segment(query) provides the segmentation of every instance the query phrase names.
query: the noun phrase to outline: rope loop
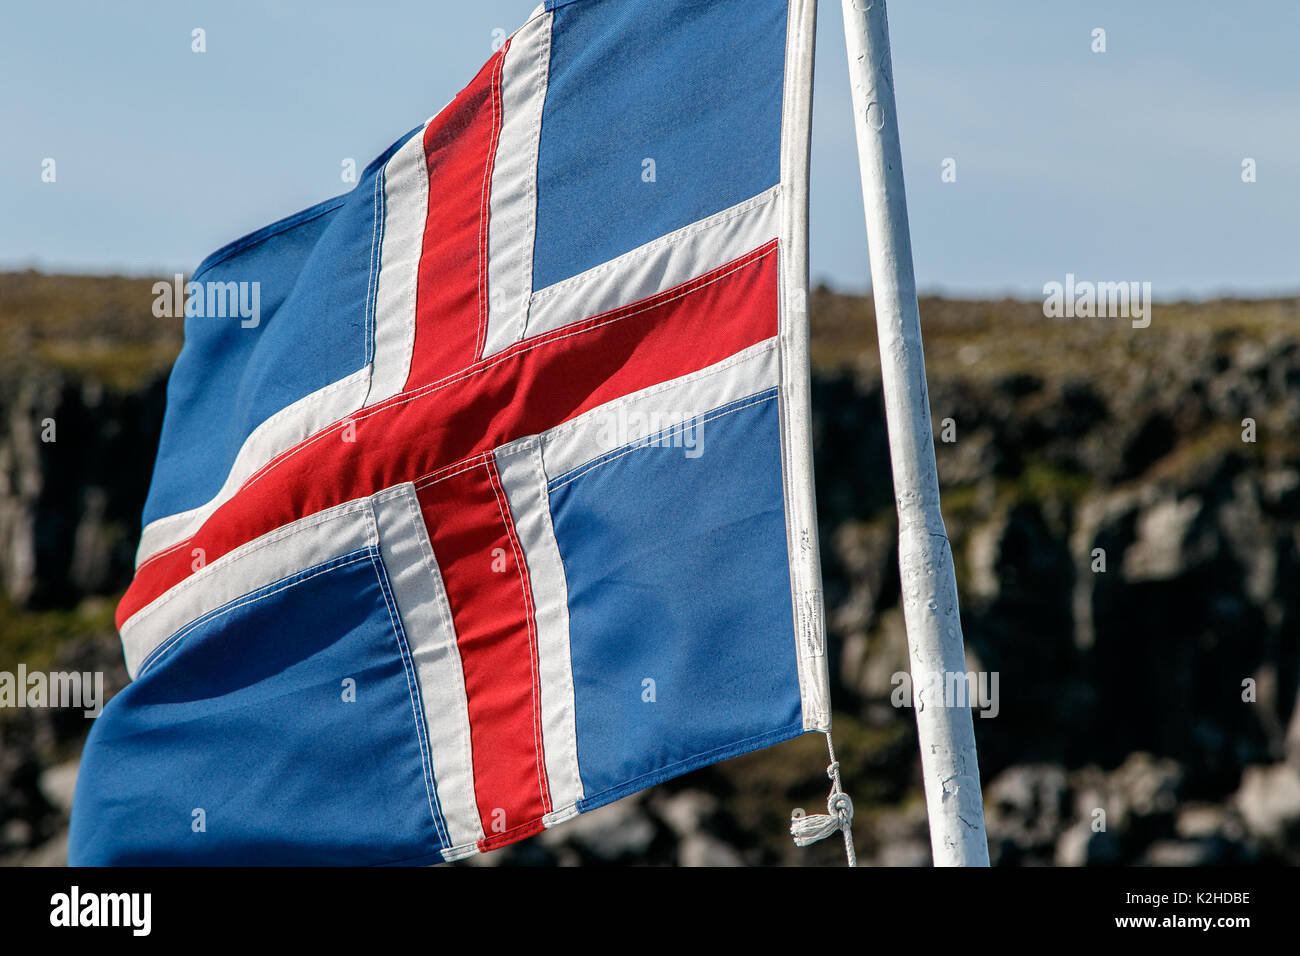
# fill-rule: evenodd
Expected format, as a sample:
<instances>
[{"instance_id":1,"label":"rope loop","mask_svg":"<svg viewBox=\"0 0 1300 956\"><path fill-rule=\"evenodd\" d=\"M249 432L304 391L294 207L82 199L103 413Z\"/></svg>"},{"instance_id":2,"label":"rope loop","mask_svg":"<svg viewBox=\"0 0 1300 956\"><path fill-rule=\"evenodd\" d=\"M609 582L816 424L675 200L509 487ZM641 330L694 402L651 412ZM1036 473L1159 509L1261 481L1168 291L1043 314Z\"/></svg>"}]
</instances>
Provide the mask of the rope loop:
<instances>
[{"instance_id":1,"label":"rope loop","mask_svg":"<svg viewBox=\"0 0 1300 956\"><path fill-rule=\"evenodd\" d=\"M840 764L835 756L831 735L826 733L830 761L826 773L832 784L827 803L828 814L804 814L800 809L792 812L790 830L796 846L806 847L825 838L838 831L843 833L848 866L856 868L857 864L851 829L854 811L851 798L841 789Z\"/></svg>"}]
</instances>

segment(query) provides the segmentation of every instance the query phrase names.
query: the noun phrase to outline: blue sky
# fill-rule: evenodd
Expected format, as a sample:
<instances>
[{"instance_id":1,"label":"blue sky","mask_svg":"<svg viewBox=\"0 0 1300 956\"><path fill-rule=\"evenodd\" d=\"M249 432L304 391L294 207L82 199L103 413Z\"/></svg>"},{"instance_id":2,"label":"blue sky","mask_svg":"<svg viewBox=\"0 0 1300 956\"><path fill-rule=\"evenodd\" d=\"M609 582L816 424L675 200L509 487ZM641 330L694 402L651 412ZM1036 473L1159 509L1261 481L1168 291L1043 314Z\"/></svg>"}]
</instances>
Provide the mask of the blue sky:
<instances>
[{"instance_id":1,"label":"blue sky","mask_svg":"<svg viewBox=\"0 0 1300 956\"><path fill-rule=\"evenodd\" d=\"M1087 4L1037 0L896 0L889 12L918 281L923 289L954 294L1039 296L1043 285L1073 272L1082 279L1151 281L1157 298L1286 292L1300 289L1300 5L1291 0L1093 0ZM191 270L207 252L250 230L342 190L340 162L352 156L361 167L399 135L444 105L491 54L494 30L512 31L527 17L536 0L373 0L227 0L223 3L134 0L118 4L46 0L7 7L1 32L0 267L140 274ZM821 0L815 108L811 238L813 276L842 289L864 289L868 269L839 3ZM192 28L207 30L207 53L190 52ZM1257 162L1257 182L1242 183L1240 163L1248 156ZM957 161L957 182L941 183L941 165L948 156ZM57 183L41 183L43 158L57 160ZM1092 53L1092 30L1106 29L1107 53Z\"/></svg>"}]
</instances>

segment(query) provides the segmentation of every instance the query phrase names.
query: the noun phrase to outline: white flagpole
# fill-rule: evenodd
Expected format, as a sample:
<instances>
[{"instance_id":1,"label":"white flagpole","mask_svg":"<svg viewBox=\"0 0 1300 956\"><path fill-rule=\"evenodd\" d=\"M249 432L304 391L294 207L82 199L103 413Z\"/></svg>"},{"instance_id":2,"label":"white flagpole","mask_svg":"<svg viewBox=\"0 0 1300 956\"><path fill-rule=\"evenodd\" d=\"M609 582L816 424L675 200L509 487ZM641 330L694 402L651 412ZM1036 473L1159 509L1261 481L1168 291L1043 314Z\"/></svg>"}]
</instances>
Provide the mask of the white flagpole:
<instances>
[{"instance_id":1,"label":"white flagpole","mask_svg":"<svg viewBox=\"0 0 1300 956\"><path fill-rule=\"evenodd\" d=\"M888 432L900 529L899 554L903 600L933 855L935 866L988 866L989 859L971 711L964 696L966 667L951 549L942 520L901 159L885 0L842 0L865 210ZM963 699L945 701L945 688L962 688Z\"/></svg>"}]
</instances>

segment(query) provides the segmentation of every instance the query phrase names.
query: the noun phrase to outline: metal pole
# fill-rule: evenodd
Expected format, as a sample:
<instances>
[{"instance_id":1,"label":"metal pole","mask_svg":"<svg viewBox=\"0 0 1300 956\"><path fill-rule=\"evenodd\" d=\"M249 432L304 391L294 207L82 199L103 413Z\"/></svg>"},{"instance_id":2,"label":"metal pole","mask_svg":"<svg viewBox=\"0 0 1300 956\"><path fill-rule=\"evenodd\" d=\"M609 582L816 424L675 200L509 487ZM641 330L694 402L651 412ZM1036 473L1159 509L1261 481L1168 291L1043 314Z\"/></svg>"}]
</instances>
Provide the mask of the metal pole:
<instances>
[{"instance_id":1,"label":"metal pole","mask_svg":"<svg viewBox=\"0 0 1300 956\"><path fill-rule=\"evenodd\" d=\"M900 529L899 561L917 721L934 862L936 866L988 866L988 851L972 717L964 692L968 686L951 547L942 520L901 159L885 0L842 0L866 219L889 440ZM944 699L948 688L963 689L962 700Z\"/></svg>"}]
</instances>

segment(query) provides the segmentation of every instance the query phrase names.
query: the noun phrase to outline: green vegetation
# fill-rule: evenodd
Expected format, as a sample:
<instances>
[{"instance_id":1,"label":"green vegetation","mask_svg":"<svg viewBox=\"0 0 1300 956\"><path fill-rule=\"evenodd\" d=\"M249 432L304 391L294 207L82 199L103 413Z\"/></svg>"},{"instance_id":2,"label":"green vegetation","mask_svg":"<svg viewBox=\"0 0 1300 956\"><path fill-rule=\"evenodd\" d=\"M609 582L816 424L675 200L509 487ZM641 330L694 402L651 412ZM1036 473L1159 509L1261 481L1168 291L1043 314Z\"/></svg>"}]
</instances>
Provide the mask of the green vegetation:
<instances>
[{"instance_id":1,"label":"green vegetation","mask_svg":"<svg viewBox=\"0 0 1300 956\"><path fill-rule=\"evenodd\" d=\"M19 662L25 663L29 671L50 670L57 666L61 651L70 645L88 641L100 641L115 634L114 617L116 598L89 598L70 610L19 611L6 599L0 596L0 671L13 672Z\"/></svg>"},{"instance_id":2,"label":"green vegetation","mask_svg":"<svg viewBox=\"0 0 1300 956\"><path fill-rule=\"evenodd\" d=\"M38 363L77 376L92 376L113 388L130 389L165 371L178 355L182 339L182 319L153 316L153 279L135 278L44 275L30 271L22 273L0 274L0 363Z\"/></svg>"}]
</instances>

